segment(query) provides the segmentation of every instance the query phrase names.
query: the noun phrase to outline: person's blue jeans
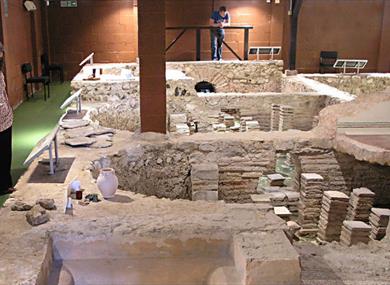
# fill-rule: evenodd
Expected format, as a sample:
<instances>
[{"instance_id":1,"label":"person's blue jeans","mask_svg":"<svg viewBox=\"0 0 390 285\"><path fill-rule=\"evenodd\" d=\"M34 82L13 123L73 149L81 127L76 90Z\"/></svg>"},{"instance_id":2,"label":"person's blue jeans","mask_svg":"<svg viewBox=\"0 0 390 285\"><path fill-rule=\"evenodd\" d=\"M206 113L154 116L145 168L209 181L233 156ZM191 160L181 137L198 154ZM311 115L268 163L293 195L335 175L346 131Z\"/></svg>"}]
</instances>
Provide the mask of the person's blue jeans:
<instances>
[{"instance_id":1,"label":"person's blue jeans","mask_svg":"<svg viewBox=\"0 0 390 285\"><path fill-rule=\"evenodd\" d=\"M224 29L212 29L210 35L211 33L211 53L212 51L211 59L214 60L221 60L222 58L222 46L225 35L225 33Z\"/></svg>"}]
</instances>

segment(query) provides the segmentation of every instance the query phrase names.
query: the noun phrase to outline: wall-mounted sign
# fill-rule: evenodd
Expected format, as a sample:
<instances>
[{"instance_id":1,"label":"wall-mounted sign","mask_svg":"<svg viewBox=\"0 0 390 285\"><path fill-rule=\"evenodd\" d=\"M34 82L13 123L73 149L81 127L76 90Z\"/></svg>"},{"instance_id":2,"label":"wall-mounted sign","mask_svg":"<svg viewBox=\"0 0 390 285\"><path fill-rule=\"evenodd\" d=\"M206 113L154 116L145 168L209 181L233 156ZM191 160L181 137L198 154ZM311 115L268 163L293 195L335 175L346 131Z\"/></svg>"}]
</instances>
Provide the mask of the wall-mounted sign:
<instances>
[{"instance_id":1,"label":"wall-mounted sign","mask_svg":"<svg viewBox=\"0 0 390 285\"><path fill-rule=\"evenodd\" d=\"M61 0L60 3L60 7L65 8L73 8L77 7L77 0Z\"/></svg>"}]
</instances>

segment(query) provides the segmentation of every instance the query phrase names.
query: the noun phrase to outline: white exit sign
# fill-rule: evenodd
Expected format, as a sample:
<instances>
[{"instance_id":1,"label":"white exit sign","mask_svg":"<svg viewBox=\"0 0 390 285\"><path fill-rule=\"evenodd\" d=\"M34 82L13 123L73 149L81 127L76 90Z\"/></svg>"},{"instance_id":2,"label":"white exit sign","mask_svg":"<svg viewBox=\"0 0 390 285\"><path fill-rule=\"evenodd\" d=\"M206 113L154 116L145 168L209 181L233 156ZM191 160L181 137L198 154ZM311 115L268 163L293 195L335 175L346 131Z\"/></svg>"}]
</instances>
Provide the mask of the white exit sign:
<instances>
[{"instance_id":1,"label":"white exit sign","mask_svg":"<svg viewBox=\"0 0 390 285\"><path fill-rule=\"evenodd\" d=\"M61 0L60 3L60 7L67 8L72 8L77 7L77 0Z\"/></svg>"}]
</instances>

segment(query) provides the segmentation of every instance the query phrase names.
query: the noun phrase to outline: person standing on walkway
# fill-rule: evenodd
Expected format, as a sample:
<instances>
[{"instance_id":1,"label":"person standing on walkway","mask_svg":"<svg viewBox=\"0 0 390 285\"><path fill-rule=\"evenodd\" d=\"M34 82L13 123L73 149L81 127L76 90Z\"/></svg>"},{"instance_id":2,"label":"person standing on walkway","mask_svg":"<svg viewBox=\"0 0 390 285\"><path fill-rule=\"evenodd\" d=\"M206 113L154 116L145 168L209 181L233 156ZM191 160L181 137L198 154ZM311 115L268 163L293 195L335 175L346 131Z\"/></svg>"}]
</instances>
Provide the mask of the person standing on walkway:
<instances>
[{"instance_id":1,"label":"person standing on walkway","mask_svg":"<svg viewBox=\"0 0 390 285\"><path fill-rule=\"evenodd\" d=\"M211 58L213 61L222 60L222 47L223 41L225 37L225 32L224 27L230 25L231 17L225 6L221 6L218 11L214 11L211 16L210 21L211 26L215 27L215 29L211 29L210 34L211 32L211 50L212 54Z\"/></svg>"},{"instance_id":2,"label":"person standing on walkway","mask_svg":"<svg viewBox=\"0 0 390 285\"><path fill-rule=\"evenodd\" d=\"M3 45L0 41L0 195L7 194L14 192L11 174L12 148L12 135L13 113L12 107L10 105L6 90L6 88L3 71L4 63L4 50Z\"/></svg>"}]
</instances>

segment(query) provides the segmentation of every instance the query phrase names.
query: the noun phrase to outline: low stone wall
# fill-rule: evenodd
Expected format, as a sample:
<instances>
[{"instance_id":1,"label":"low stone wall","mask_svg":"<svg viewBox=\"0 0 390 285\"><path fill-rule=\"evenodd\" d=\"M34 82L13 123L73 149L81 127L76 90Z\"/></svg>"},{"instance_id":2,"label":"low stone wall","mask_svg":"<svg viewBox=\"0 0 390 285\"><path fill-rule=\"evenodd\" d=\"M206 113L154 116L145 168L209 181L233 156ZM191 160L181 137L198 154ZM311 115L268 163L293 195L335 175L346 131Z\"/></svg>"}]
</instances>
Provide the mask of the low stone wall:
<instances>
[{"instance_id":1,"label":"low stone wall","mask_svg":"<svg viewBox=\"0 0 390 285\"><path fill-rule=\"evenodd\" d=\"M71 86L74 91L81 89L83 89L81 94L84 101L91 102L111 102L129 99L139 102L139 80L133 79L129 80L103 81L72 81ZM186 78L188 79L167 80L167 97L176 96L195 96L196 92L194 88L196 83L192 78Z\"/></svg>"},{"instance_id":2,"label":"low stone wall","mask_svg":"<svg viewBox=\"0 0 390 285\"><path fill-rule=\"evenodd\" d=\"M187 76L193 78L195 82L203 81L207 81L211 83L215 86L217 92L223 92L221 93L232 92L248 93L253 92L281 92L282 72L283 72L283 61L277 60L273 61L249 61L241 62L233 61L211 62L167 62L167 69L175 69L183 71Z\"/></svg>"},{"instance_id":3,"label":"low stone wall","mask_svg":"<svg viewBox=\"0 0 390 285\"><path fill-rule=\"evenodd\" d=\"M222 109L238 109L241 116L251 116L255 120L259 121L260 129L264 131L270 131L271 109L271 104L290 105L294 110L293 128L306 131L312 129L314 119L322 109L336 101L327 96L310 93L281 94L277 93L258 93L236 94L232 93L224 94L208 94L200 93L195 96L169 96L167 102L168 114L185 113L187 117L199 122L199 130L202 132L212 131L212 124L217 123L218 115ZM139 128L139 102L136 97L130 97L122 100L113 100L106 104L98 107L91 114L91 118L98 121L103 126L118 129L134 131Z\"/></svg>"},{"instance_id":4,"label":"low stone wall","mask_svg":"<svg viewBox=\"0 0 390 285\"><path fill-rule=\"evenodd\" d=\"M314 90L307 86L296 78L296 76L287 76L283 75L281 83L281 92L284 93L292 93L315 92Z\"/></svg>"},{"instance_id":5,"label":"low stone wall","mask_svg":"<svg viewBox=\"0 0 390 285\"><path fill-rule=\"evenodd\" d=\"M312 79L331 86L343 91L356 95L360 95L365 94L374 93L385 90L388 87L390 87L390 75L385 73L382 77L380 74L376 75L365 74L357 75L344 75L340 74L336 75L331 74L329 75L311 74L313 75L305 75L305 77Z\"/></svg>"},{"instance_id":6,"label":"low stone wall","mask_svg":"<svg viewBox=\"0 0 390 285\"><path fill-rule=\"evenodd\" d=\"M174 199L190 199L192 191L191 186L191 165L202 163L217 163L219 170L219 198L229 202L250 202L250 195L256 192L258 178L264 173L270 173L275 167L275 152L272 142L247 141L243 142L227 141L214 141L212 142L184 142L178 143L144 144L120 152L116 155L104 158L94 162L92 171L97 177L97 170L103 167L113 167L116 171L121 188L143 194Z\"/></svg>"},{"instance_id":7,"label":"low stone wall","mask_svg":"<svg viewBox=\"0 0 390 285\"><path fill-rule=\"evenodd\" d=\"M258 93L236 94L232 93L224 94L200 94L195 97L171 97L168 101L168 111L170 114L177 113L185 113L190 118L199 121L199 125L200 131L211 131L211 125L217 122L219 112L223 109L235 109L239 110L241 116L251 116L254 120L259 121L260 129L264 131L270 131L271 109L271 104L290 105L294 110L293 128L306 131L312 129L313 125L313 118L318 115L321 110L331 103L327 96L318 95L315 93L297 93L291 94L269 93Z\"/></svg>"},{"instance_id":8,"label":"low stone wall","mask_svg":"<svg viewBox=\"0 0 390 285\"><path fill-rule=\"evenodd\" d=\"M316 173L324 177L324 190L340 191L349 195L354 188L367 187L376 193L375 204L379 206L390 206L390 180L390 167L382 166L356 160L351 156L333 151L330 142L325 139L306 139L302 136L283 136L283 140L275 133L271 133L265 137L256 139L248 134L234 140L233 135L212 135L209 140L184 138L167 140L163 142L141 142L112 156L107 156L93 162L92 173L96 177L100 168L105 167L113 167L116 171L122 189L144 194L173 199L191 199L192 193L191 170L194 165L205 164L215 164L219 174L218 181L218 198L227 202L235 202L242 203L251 202L250 195L256 194L260 176L275 173L277 156L281 153L291 153L294 170L293 176L295 192L300 190L300 177L302 173Z\"/></svg>"},{"instance_id":9,"label":"low stone wall","mask_svg":"<svg viewBox=\"0 0 390 285\"><path fill-rule=\"evenodd\" d=\"M174 73L168 74L167 79L167 96L184 96L195 95L195 83L202 81L207 81L215 85L217 92L238 92L242 93L255 92L281 92L283 61L247 61L245 62L167 62L167 70L173 70L179 73L182 72L188 77L183 78ZM98 64L84 67L82 71L72 80L71 86L74 91L83 88L82 96L84 100L92 102L99 102L112 101L110 99L132 97L139 94L139 77L134 77L131 79L99 80L95 81L91 80L85 80L89 74L89 70L95 66L98 70L103 67L105 73L109 73L115 76L119 75L121 69L129 69L134 76L138 76L138 66L135 62L128 64L118 64L117 68L114 64Z\"/></svg>"},{"instance_id":10,"label":"low stone wall","mask_svg":"<svg viewBox=\"0 0 390 285\"><path fill-rule=\"evenodd\" d=\"M253 139L250 135L248 138L234 139L230 136L225 136L218 139L203 140L192 140L188 138L173 139L163 142L141 142L114 155L103 157L93 162L92 169L93 176L97 177L99 168L110 167L114 168L119 179L120 188L138 193L173 199L191 199L192 190L191 171L193 165L204 164L216 164L218 168L218 198L229 202L251 202L250 195L257 193L258 180L263 174L275 173L277 153L281 151L286 152L294 151L299 152L309 149L315 149L319 148L323 151L329 150L329 145L327 141L319 140L312 141L292 138L281 141L269 135L266 140L262 139Z\"/></svg>"}]
</instances>

